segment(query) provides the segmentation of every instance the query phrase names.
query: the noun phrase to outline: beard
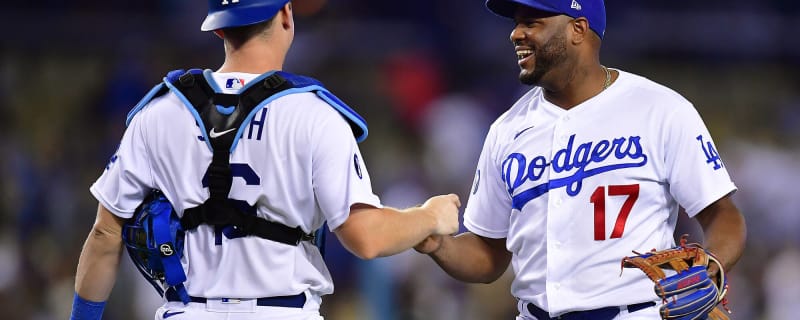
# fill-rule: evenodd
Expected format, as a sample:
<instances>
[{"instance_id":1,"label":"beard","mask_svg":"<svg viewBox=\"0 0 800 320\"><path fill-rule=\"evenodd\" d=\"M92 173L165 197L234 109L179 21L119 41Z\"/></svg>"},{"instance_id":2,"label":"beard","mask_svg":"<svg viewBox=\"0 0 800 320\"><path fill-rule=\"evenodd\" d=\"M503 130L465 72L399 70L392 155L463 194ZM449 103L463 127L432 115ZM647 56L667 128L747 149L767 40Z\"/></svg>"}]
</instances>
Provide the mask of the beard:
<instances>
[{"instance_id":1,"label":"beard","mask_svg":"<svg viewBox=\"0 0 800 320\"><path fill-rule=\"evenodd\" d=\"M566 60L566 37L563 33L558 35L554 36L543 45L536 49L534 53L535 62L534 67L532 72L526 69L522 70L519 76L520 82L526 85L538 85L545 74Z\"/></svg>"}]
</instances>

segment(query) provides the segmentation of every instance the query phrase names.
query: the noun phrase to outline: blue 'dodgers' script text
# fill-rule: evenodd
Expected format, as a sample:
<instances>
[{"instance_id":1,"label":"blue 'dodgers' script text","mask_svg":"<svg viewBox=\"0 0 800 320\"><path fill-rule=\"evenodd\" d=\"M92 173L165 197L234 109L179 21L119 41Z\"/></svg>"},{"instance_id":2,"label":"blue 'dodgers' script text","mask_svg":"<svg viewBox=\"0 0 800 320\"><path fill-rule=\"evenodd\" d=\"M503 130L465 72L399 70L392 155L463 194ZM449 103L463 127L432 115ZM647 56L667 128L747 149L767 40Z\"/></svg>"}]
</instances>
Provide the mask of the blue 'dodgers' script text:
<instances>
[{"instance_id":1,"label":"blue 'dodgers' script text","mask_svg":"<svg viewBox=\"0 0 800 320\"><path fill-rule=\"evenodd\" d=\"M508 192L512 197L512 208L520 210L528 202L546 193L550 190L565 187L569 196L576 196L581 190L583 180L588 177L615 170L644 166L647 162L648 158L642 147L639 136L622 137L611 140L603 140L583 143L575 147L575 134L570 137L566 147L557 151L551 160L542 155L533 157L530 161L522 153L513 153L507 156L502 165L502 178L508 188ZM517 189L527 181L537 182L542 176L550 165L555 173L568 172L573 173L568 176L543 182L528 189L517 193ZM603 163L612 156L618 160L604 166Z\"/></svg>"}]
</instances>

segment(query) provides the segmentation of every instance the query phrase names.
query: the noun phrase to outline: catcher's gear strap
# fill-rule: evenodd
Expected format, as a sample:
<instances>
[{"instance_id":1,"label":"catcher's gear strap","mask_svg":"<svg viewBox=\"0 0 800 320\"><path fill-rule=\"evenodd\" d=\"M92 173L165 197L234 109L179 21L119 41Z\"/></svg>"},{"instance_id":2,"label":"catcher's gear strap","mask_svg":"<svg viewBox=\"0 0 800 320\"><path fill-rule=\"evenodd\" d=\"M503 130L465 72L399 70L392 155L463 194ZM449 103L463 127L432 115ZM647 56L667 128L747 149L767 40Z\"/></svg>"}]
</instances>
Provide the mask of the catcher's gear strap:
<instances>
[{"instance_id":1,"label":"catcher's gear strap","mask_svg":"<svg viewBox=\"0 0 800 320\"><path fill-rule=\"evenodd\" d=\"M245 119L258 104L277 93L291 88L291 84L279 74L274 73L260 81L253 82L262 85L248 86L239 95L216 93L203 76L202 71L194 69L182 74L172 71L167 77L167 86L190 107L204 132L206 142L211 146L213 157L202 183L209 188L210 198L197 207L186 209L181 218L181 226L186 230L191 230L202 224L206 224L218 226L233 225L243 233L282 243L296 245L299 241L312 238L298 227L294 228L245 214L229 201L228 196L232 183L232 173L229 160L230 154L235 147L234 143L240 137L240 133L232 134L221 134L238 129L242 130Z\"/></svg>"},{"instance_id":2,"label":"catcher's gear strap","mask_svg":"<svg viewBox=\"0 0 800 320\"><path fill-rule=\"evenodd\" d=\"M293 74L281 71L276 71L263 74L246 85L242 90L257 84L265 78L274 73L281 75L294 86L290 89L276 93L258 104L245 119L242 124L242 128L248 124L259 108L278 98L289 94L307 92L314 92L320 98L341 114L349 124L358 143L362 142L368 137L368 128L365 120L356 112L328 90L318 81L312 78ZM126 126L130 124L135 115L153 99L170 91L170 83L185 72L181 70L174 70L167 75L162 82L153 87L129 112L126 118ZM190 69L194 74L202 73L210 87L216 92L220 91L213 82L210 70L201 71L197 69ZM189 107L189 103L182 95L177 95ZM190 109L197 120L201 120L192 107ZM208 142L207 133L203 127L204 138ZM237 138L241 136L241 130L235 133ZM237 145L235 140L231 150ZM208 148L214 150L209 143Z\"/></svg>"},{"instance_id":3,"label":"catcher's gear strap","mask_svg":"<svg viewBox=\"0 0 800 320\"><path fill-rule=\"evenodd\" d=\"M212 79L210 70L191 69L187 72L175 70L167 74L162 83L152 89L134 108L128 115L127 124L152 99L171 91L189 108L201 129L205 141L213 153L212 161L202 184L209 187L211 197L203 205L185 210L181 222L185 230L195 229L199 224L224 225L233 224L244 233L283 243L295 245L304 240L315 240L314 234L306 234L298 227L292 228L252 216L243 214L230 203L227 198L232 182L229 155L235 148L243 130L259 109L278 98L289 94L305 92L314 92L336 110L348 121L357 141L361 142L367 137L368 130L364 119L325 88L317 80L280 71L265 73L254 79L242 89L240 94L223 94ZM237 129L237 125L239 130L232 134L223 134ZM208 129L204 124L211 124Z\"/></svg>"}]
</instances>

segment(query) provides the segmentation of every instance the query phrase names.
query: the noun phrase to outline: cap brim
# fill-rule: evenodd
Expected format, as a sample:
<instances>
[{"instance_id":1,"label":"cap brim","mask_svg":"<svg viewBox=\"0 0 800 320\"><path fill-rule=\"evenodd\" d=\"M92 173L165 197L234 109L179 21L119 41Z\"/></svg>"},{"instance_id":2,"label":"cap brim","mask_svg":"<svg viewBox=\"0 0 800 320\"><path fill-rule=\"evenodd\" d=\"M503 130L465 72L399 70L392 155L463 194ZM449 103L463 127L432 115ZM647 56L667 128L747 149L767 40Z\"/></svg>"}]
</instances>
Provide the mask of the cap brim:
<instances>
[{"instance_id":1,"label":"cap brim","mask_svg":"<svg viewBox=\"0 0 800 320\"><path fill-rule=\"evenodd\" d=\"M250 25L269 20L286 4L279 2L271 5L259 5L241 6L233 9L229 9L212 13L206 17L201 26L201 31L211 31L226 28Z\"/></svg>"},{"instance_id":2,"label":"cap brim","mask_svg":"<svg viewBox=\"0 0 800 320\"><path fill-rule=\"evenodd\" d=\"M518 6L524 6L547 12L560 13L558 9L552 7L539 1L531 0L486 0L486 7L492 12L500 16L510 18L514 18L515 12Z\"/></svg>"}]
</instances>

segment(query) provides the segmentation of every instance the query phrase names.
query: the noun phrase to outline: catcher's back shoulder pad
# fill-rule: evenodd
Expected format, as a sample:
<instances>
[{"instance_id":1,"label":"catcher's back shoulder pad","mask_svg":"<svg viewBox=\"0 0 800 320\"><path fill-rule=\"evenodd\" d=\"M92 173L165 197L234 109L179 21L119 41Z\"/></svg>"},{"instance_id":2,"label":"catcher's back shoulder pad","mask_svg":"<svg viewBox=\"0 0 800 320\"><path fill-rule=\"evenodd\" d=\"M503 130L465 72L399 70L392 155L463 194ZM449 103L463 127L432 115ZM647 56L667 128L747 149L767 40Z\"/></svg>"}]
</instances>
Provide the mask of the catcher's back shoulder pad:
<instances>
[{"instance_id":1,"label":"catcher's back shoulder pad","mask_svg":"<svg viewBox=\"0 0 800 320\"><path fill-rule=\"evenodd\" d=\"M208 133L216 125L222 126L216 130L227 130L229 126L235 123L232 119L240 118L239 129L234 136L237 140L232 143L230 151L234 149L243 129L250 121L259 109L278 98L291 94L307 92L312 92L342 115L349 125L358 143L364 141L368 135L368 129L366 121L354 110L327 89L317 79L281 71L271 71L258 76L243 87L238 95L224 94L213 79L211 70L190 69L186 71L181 69L171 71L164 77L162 82L153 87L132 109L125 118L128 126L136 114L155 98L163 95L170 91L177 95L192 113L200 125L209 148L213 150L208 138ZM206 128L201 115L194 111L194 106L205 104L195 100L200 100L204 99L213 101L218 112L226 115L224 123L217 123L211 118L211 128ZM188 95L181 88L190 84L200 86L207 97ZM229 108L238 104L246 105L249 112L245 113L236 108ZM225 113L231 109L235 112L243 112L239 117ZM257 90L266 88L268 90Z\"/></svg>"}]
</instances>

